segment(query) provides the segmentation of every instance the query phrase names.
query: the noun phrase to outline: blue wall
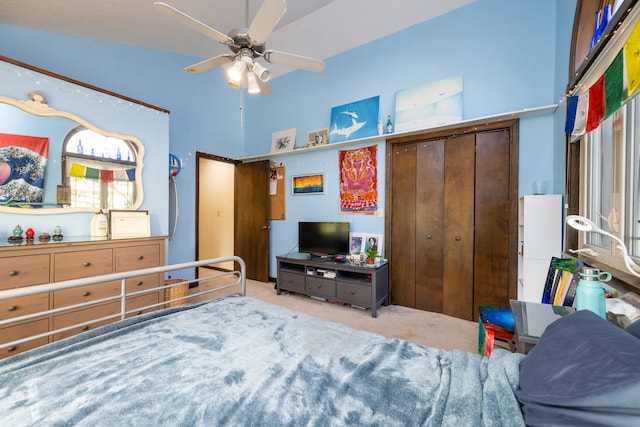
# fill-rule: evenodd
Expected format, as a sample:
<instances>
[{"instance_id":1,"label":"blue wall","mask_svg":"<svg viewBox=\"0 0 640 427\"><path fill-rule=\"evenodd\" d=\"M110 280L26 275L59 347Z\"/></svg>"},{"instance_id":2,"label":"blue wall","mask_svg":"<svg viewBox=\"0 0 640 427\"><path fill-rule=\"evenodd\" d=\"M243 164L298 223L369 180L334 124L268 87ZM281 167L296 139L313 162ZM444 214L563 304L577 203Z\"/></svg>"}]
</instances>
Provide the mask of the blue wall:
<instances>
[{"instance_id":1,"label":"blue wall","mask_svg":"<svg viewBox=\"0 0 640 427\"><path fill-rule=\"evenodd\" d=\"M395 91L448 77L462 75L464 80L463 119L471 119L562 102L567 80L569 45L576 1L479 0L466 7L328 59L325 73L296 71L272 80L273 94L267 97L245 97L243 128L240 123L239 93L229 88L219 69L193 76L183 73L182 68L200 59L56 35L0 25L0 51L3 55L171 110L169 122L170 150L183 159L185 168L178 178L180 215L175 237L170 241L168 262L175 263L193 259L195 252L195 151L234 158L269 153L272 132L293 127L297 128L298 146L304 145L307 130L329 127L330 107L380 95L380 116L393 115ZM298 153L274 159L285 164L287 176L310 172L326 172L328 194L320 196L291 196L287 184L286 221L272 221L271 256L290 251L296 244L297 220L350 220L353 231L383 234L384 216L339 216L338 211L337 176L337 148L329 148L309 153ZM554 114L521 119L519 195L531 193L534 180L547 180L550 192L564 193L564 106L563 102ZM378 140L379 206L384 208L384 140ZM166 199L167 186L165 181L145 187L147 198L156 194ZM275 275L275 261L271 260L271 276ZM165 157L156 160L167 165Z\"/></svg>"}]
</instances>

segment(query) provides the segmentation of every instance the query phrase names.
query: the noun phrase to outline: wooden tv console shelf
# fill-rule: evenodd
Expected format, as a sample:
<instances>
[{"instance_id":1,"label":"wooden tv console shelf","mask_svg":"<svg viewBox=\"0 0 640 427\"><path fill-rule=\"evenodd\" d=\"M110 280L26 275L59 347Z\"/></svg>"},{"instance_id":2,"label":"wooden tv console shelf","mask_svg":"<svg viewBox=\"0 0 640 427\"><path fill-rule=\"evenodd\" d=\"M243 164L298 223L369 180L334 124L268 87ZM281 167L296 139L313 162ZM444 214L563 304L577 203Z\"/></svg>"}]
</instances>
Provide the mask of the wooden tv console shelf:
<instances>
[{"instance_id":1,"label":"wooden tv console shelf","mask_svg":"<svg viewBox=\"0 0 640 427\"><path fill-rule=\"evenodd\" d=\"M294 253L277 257L277 294L280 295L282 291L289 291L370 309L372 317L377 317L377 308L388 303L388 263L377 264L373 266L336 262L329 259L317 258L311 258L307 253Z\"/></svg>"}]
</instances>

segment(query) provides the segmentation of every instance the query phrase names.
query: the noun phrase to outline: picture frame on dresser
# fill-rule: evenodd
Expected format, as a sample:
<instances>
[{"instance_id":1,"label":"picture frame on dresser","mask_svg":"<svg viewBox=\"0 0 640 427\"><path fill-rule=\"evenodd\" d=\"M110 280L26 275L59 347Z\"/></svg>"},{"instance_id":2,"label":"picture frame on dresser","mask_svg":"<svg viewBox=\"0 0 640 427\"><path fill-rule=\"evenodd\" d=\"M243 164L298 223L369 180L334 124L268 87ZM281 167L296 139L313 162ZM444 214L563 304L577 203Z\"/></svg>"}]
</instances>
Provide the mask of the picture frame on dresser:
<instances>
[{"instance_id":1,"label":"picture frame on dresser","mask_svg":"<svg viewBox=\"0 0 640 427\"><path fill-rule=\"evenodd\" d=\"M148 211L144 210L138 210L134 211L130 210L109 210L109 233L112 239L143 237L150 237L150 221Z\"/></svg>"}]
</instances>

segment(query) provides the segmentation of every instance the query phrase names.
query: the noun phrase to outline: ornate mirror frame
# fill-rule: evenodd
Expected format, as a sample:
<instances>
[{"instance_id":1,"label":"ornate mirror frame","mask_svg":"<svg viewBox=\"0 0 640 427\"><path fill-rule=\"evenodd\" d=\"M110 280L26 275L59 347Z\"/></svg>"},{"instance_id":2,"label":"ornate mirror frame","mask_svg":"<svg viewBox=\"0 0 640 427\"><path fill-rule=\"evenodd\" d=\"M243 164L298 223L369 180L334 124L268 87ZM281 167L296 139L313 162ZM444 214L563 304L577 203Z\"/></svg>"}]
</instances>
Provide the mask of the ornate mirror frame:
<instances>
[{"instance_id":1,"label":"ornate mirror frame","mask_svg":"<svg viewBox=\"0 0 640 427\"><path fill-rule=\"evenodd\" d=\"M93 131L106 137L116 138L128 141L136 148L137 161L136 159L135 181L136 195L134 203L127 209L134 210L139 208L143 201L143 189L142 176L144 152L144 146L140 140L136 137L103 130L82 118L72 113L64 111L57 110L47 105L44 101L43 97L34 96L32 100L18 100L4 96L0 96L0 103L6 104L12 106L32 115L44 117L55 117L64 118L76 123L80 126ZM36 214L57 214L77 212L95 212L97 208L89 207L61 207L51 208L43 207L35 209L22 209L15 207L4 206L0 205L0 212L5 213Z\"/></svg>"}]
</instances>

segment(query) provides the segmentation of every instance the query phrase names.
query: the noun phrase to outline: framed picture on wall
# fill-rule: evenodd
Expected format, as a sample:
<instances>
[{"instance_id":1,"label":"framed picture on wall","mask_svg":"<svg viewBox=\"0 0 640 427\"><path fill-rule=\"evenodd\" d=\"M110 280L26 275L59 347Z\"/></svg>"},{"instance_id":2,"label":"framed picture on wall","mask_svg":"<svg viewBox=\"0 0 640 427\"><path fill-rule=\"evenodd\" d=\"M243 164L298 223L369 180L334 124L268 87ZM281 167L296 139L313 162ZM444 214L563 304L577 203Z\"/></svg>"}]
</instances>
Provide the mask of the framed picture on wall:
<instances>
[{"instance_id":1,"label":"framed picture on wall","mask_svg":"<svg viewBox=\"0 0 640 427\"><path fill-rule=\"evenodd\" d=\"M369 98L335 107L331 109L329 141L331 143L367 137L377 135L377 126L379 110L379 96Z\"/></svg>"},{"instance_id":2,"label":"framed picture on wall","mask_svg":"<svg viewBox=\"0 0 640 427\"><path fill-rule=\"evenodd\" d=\"M323 173L316 173L318 174L297 175L292 177L292 195L311 195L324 194L325 190L325 178Z\"/></svg>"},{"instance_id":3,"label":"framed picture on wall","mask_svg":"<svg viewBox=\"0 0 640 427\"><path fill-rule=\"evenodd\" d=\"M310 147L321 145L326 145L328 141L328 128L324 128L322 129L314 130L307 132L307 146Z\"/></svg>"},{"instance_id":4,"label":"framed picture on wall","mask_svg":"<svg viewBox=\"0 0 640 427\"><path fill-rule=\"evenodd\" d=\"M296 128L289 129L275 132L272 133L272 138L271 153L287 151L293 150L295 146L296 132Z\"/></svg>"}]
</instances>

